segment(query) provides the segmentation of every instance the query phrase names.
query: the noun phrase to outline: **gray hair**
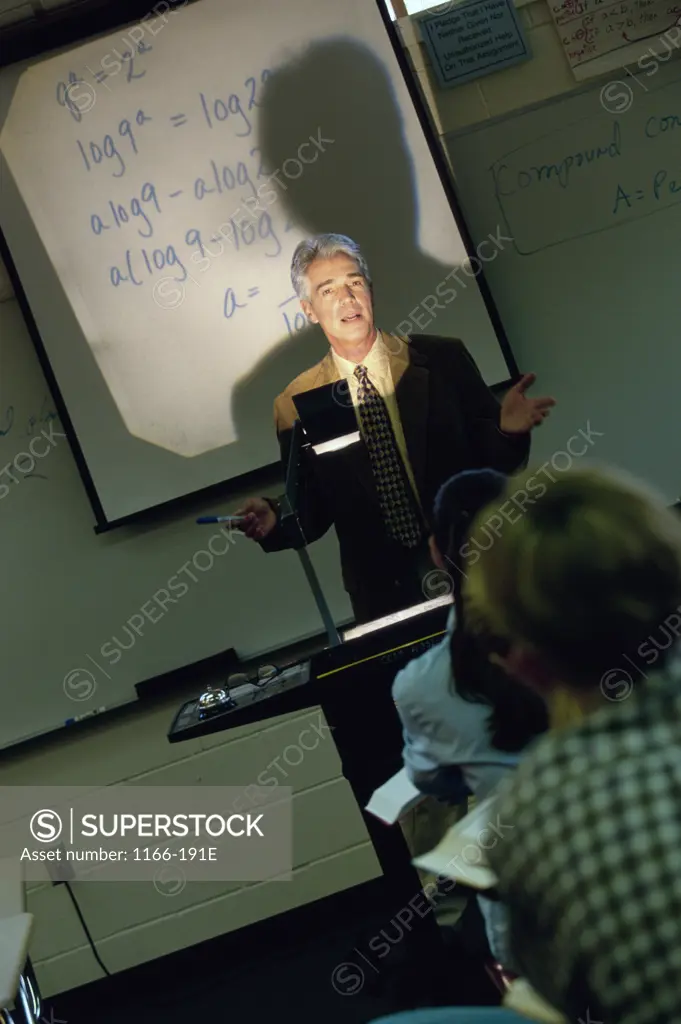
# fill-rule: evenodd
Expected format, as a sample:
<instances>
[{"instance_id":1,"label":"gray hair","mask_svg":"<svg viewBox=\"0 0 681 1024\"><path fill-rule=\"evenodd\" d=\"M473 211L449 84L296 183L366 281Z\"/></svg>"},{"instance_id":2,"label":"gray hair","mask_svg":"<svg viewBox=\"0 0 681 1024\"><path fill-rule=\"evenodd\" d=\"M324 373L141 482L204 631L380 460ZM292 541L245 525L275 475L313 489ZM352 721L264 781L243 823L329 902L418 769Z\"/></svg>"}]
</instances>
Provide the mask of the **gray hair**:
<instances>
[{"instance_id":1,"label":"gray hair","mask_svg":"<svg viewBox=\"0 0 681 1024\"><path fill-rule=\"evenodd\" d=\"M308 299L307 271L312 262L319 258L331 258L337 255L343 254L354 260L360 273L364 276L370 289L372 289L372 283L367 264L357 243L348 237L340 234L328 233L314 236L299 243L294 252L291 264L291 279L293 287L299 299Z\"/></svg>"}]
</instances>

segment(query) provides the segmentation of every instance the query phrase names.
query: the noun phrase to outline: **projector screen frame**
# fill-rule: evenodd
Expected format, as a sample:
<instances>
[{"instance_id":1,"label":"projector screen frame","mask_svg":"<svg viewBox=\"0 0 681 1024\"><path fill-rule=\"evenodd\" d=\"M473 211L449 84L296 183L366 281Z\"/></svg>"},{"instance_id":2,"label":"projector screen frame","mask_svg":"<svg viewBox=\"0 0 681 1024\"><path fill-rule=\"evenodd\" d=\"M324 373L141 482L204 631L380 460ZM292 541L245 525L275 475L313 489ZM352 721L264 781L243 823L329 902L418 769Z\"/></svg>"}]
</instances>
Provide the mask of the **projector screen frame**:
<instances>
[{"instance_id":1,"label":"projector screen frame","mask_svg":"<svg viewBox=\"0 0 681 1024\"><path fill-rule=\"evenodd\" d=\"M226 501L232 495L283 485L284 470L278 461L120 518L107 519L85 457L8 245L0 224L0 253L56 408L96 521L93 532L100 534L125 525L148 523L181 514L212 501ZM151 13L147 0L123 0L113 9L100 0L86 0L72 8L61 8L40 17L35 23L31 21L6 28L0 52L0 69L82 44L103 34L126 29ZM475 247L463 215L436 128L416 77L411 68L396 25L392 20L384 0L373 0L378 9L456 226L469 258L477 258ZM493 393L503 393L519 379L520 372L482 268L474 276L509 374L507 379L492 386ZM202 0L163 0L151 9L178 10Z\"/></svg>"}]
</instances>

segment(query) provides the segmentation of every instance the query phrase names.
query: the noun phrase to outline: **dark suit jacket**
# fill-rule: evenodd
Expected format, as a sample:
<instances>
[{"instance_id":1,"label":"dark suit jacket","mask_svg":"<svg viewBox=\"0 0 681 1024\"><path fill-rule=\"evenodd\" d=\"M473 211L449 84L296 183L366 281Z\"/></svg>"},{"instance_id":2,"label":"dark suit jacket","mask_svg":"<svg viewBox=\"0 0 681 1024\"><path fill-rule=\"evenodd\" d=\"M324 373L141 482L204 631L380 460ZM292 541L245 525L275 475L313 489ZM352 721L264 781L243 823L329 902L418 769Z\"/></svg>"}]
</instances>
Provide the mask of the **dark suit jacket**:
<instances>
[{"instance_id":1,"label":"dark suit jacket","mask_svg":"<svg viewBox=\"0 0 681 1024\"><path fill-rule=\"evenodd\" d=\"M465 469L489 467L509 475L523 466L529 455L530 435L504 435L499 428L500 405L484 382L475 363L461 340L419 334L409 337L382 334L389 351L396 397L409 457L424 513L429 518L437 491L448 478ZM331 525L335 525L340 548L344 585L350 596L394 570L394 547L387 538L366 446L362 443L321 455L307 450L300 473L298 516L308 544L324 535ZM283 464L287 468L292 426L298 417L292 395L340 380L331 349L322 361L296 378L274 402L274 415ZM281 550L289 546L278 526L260 545L266 551Z\"/></svg>"}]
</instances>

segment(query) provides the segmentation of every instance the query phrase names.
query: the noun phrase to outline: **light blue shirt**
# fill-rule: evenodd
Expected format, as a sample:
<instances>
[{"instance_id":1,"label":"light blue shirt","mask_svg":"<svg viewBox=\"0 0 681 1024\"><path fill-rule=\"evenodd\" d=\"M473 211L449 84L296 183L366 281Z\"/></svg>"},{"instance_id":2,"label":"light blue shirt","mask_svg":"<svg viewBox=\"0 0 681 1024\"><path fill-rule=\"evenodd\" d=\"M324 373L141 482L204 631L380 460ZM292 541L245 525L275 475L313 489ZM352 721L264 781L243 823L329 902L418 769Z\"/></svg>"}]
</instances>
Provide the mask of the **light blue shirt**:
<instances>
[{"instance_id":1,"label":"light blue shirt","mask_svg":"<svg viewBox=\"0 0 681 1024\"><path fill-rule=\"evenodd\" d=\"M450 653L450 642L455 623L455 612L453 607L448 617L446 638L409 663L397 674L391 691L403 726L404 747L403 754L404 765L413 784L423 792L446 799L456 799L458 775L478 801L485 799L519 762L522 754L501 752L492 747L487 727L491 711L487 704L469 702L458 695L453 686Z\"/></svg>"},{"instance_id":2,"label":"light blue shirt","mask_svg":"<svg viewBox=\"0 0 681 1024\"><path fill-rule=\"evenodd\" d=\"M448 617L446 635L442 641L406 665L395 677L392 693L403 727L404 746L403 757L404 765L413 784L424 793L453 802L463 802L466 796L465 786L479 801L484 800L517 765L527 750L515 755L498 751L491 744L487 726L491 711L488 705L466 701L456 693L453 685L450 652L451 636L455 626L455 611L453 606ZM478 901L485 923L486 931L493 958L509 969L516 969L509 947L509 927L507 907L478 893Z\"/></svg>"}]
</instances>

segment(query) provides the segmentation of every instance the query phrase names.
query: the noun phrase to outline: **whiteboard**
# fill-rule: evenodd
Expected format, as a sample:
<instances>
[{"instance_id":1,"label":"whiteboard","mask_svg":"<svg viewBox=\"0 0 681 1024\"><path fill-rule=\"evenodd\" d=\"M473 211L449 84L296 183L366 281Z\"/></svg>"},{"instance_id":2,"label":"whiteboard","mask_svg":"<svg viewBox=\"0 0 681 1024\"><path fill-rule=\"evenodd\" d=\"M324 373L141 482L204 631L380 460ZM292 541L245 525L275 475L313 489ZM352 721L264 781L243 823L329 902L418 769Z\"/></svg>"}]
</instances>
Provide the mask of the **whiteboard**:
<instances>
[{"instance_id":1,"label":"whiteboard","mask_svg":"<svg viewBox=\"0 0 681 1024\"><path fill-rule=\"evenodd\" d=\"M2 620L2 715L0 719L0 748L64 727L67 720L103 707L109 710L136 701L135 685L232 648L245 660L323 631L323 625L296 554L289 552L267 555L241 535L213 526L195 526L194 518L213 509L199 503L152 526L125 526L97 535L92 528L92 511L16 300L0 302L0 527L3 573L0 613ZM335 533L331 533L310 548L310 555L336 623L351 619L351 609L342 585Z\"/></svg>"},{"instance_id":2,"label":"whiteboard","mask_svg":"<svg viewBox=\"0 0 681 1024\"><path fill-rule=\"evenodd\" d=\"M446 138L459 197L474 240L500 227L507 241L498 259L488 266L487 279L522 372L537 372L539 391L555 395L558 404L533 438L532 460L566 467L566 444L579 430L590 431L591 440L583 457L616 465L654 484L671 503L681 492L681 432L679 428L679 381L681 374L679 255L681 232L681 69L675 61L651 74L604 83ZM580 452L585 446L572 441L571 450Z\"/></svg>"},{"instance_id":3,"label":"whiteboard","mask_svg":"<svg viewBox=\"0 0 681 1024\"><path fill-rule=\"evenodd\" d=\"M0 220L85 462L100 522L110 523L278 461L271 406L277 393L328 349L322 334L306 325L290 282L290 258L297 243L309 233L333 231L351 236L363 247L374 281L379 327L463 337L490 385L508 379L509 371L476 277L461 275L462 287L429 318L420 305L466 260L466 250L400 68L378 1L296 0L201 0L0 76L2 176Z\"/></svg>"}]
</instances>

